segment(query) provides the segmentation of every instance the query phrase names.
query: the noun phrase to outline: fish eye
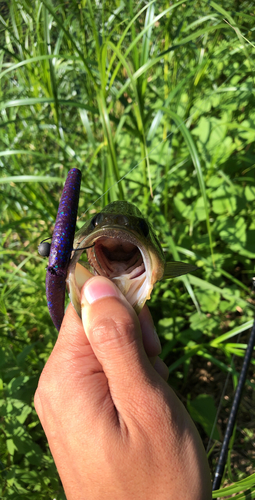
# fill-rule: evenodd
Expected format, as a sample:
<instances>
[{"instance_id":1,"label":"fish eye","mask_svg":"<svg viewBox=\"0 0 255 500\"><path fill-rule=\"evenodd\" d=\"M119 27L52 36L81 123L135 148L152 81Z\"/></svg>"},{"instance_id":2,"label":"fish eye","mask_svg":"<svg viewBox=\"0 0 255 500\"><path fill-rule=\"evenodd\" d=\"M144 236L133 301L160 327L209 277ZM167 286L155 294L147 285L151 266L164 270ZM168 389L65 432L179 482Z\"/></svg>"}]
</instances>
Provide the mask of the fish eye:
<instances>
[{"instance_id":1,"label":"fish eye","mask_svg":"<svg viewBox=\"0 0 255 500\"><path fill-rule=\"evenodd\" d=\"M149 232L149 228L148 225L144 219L139 219L139 220L138 224L140 229L145 237L147 237Z\"/></svg>"},{"instance_id":2,"label":"fish eye","mask_svg":"<svg viewBox=\"0 0 255 500\"><path fill-rule=\"evenodd\" d=\"M92 228L94 228L99 224L102 222L102 218L103 218L101 213L98 214L96 214L92 219L90 223L90 226L91 224Z\"/></svg>"}]
</instances>

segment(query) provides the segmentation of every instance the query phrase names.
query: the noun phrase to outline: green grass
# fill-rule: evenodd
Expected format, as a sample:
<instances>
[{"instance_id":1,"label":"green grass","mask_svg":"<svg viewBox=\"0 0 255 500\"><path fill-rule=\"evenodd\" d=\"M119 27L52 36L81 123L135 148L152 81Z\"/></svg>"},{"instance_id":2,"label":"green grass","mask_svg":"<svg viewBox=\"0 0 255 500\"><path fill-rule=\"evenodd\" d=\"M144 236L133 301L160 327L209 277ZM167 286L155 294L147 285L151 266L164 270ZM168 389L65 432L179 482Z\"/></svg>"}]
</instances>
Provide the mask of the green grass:
<instances>
[{"instance_id":1,"label":"green grass","mask_svg":"<svg viewBox=\"0 0 255 500\"><path fill-rule=\"evenodd\" d=\"M126 199L138 205L157 229L168 259L197 263L201 268L196 275L158 283L149 304L162 342L162 357L169 367L171 383L196 422L208 451L212 474L219 454L219 446L247 341L247 329L251 326L255 310L254 293L251 289L255 258L254 40L254 16L250 3L226 0L223 7L212 1L186 2L139 2L49 1L11 0L0 5L0 203L2 225L0 253L1 258L0 283L0 362L1 408L0 467L2 471L2 498L61 499L65 498L41 427L33 406L33 397L40 373L56 340L56 334L47 309L44 284L46 262L37 254L37 244L52 233L62 187L69 168L78 167L82 172L78 227L110 201ZM254 411L252 407L253 361L226 469L225 484L235 483L235 492L250 488L254 497L252 477L239 484L255 466L251 446L254 441ZM213 421L227 374L229 385L213 432ZM207 383L200 375L207 371Z\"/></svg>"}]
</instances>

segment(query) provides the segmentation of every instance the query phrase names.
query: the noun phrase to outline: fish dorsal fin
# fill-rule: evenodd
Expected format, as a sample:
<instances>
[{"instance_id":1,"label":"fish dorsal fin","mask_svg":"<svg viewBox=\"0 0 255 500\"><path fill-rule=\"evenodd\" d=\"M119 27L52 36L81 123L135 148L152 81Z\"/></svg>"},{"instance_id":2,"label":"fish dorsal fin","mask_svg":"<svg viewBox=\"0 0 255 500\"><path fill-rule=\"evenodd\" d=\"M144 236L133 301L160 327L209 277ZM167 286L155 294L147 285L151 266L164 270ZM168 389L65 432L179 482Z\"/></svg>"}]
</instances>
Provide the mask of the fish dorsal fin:
<instances>
[{"instance_id":1,"label":"fish dorsal fin","mask_svg":"<svg viewBox=\"0 0 255 500\"><path fill-rule=\"evenodd\" d=\"M192 272L197 271L198 267L194 265L176 261L177 262L167 262L165 265L165 270L162 279L168 279L173 278Z\"/></svg>"}]
</instances>

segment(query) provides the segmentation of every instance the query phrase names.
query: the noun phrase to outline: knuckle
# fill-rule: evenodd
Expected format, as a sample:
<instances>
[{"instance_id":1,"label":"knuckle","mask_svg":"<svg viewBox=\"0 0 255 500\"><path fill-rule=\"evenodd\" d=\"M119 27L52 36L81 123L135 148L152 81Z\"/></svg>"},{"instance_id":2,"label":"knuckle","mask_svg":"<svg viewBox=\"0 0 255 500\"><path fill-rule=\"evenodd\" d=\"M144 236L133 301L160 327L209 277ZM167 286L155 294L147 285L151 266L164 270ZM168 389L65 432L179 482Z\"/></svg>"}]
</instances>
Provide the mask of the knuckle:
<instances>
[{"instance_id":1,"label":"knuckle","mask_svg":"<svg viewBox=\"0 0 255 500\"><path fill-rule=\"evenodd\" d=\"M106 318L108 319L103 318L98 320L93 326L92 331L93 338L93 342L98 345L103 343L104 345L111 344L116 344L120 347L124 345L130 344L134 342L136 338L136 331L135 326L131 318L125 317L117 319L113 317Z\"/></svg>"},{"instance_id":2,"label":"knuckle","mask_svg":"<svg viewBox=\"0 0 255 500\"><path fill-rule=\"evenodd\" d=\"M60 384L59 377L54 374L49 370L47 364L42 372L39 380L37 389L35 395L35 405L38 404L38 406L42 405L44 406L50 404L50 400L55 400L58 393L60 389Z\"/></svg>"}]
</instances>

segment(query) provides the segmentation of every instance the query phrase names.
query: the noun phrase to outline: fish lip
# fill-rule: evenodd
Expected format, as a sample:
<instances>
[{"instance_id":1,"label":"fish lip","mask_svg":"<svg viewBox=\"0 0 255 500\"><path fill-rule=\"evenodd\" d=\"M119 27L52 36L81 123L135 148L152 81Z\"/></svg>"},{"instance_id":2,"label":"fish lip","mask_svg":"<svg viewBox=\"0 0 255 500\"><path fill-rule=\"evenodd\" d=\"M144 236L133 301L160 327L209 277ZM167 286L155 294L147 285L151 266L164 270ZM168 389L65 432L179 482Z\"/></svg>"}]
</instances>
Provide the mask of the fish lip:
<instances>
[{"instance_id":1,"label":"fish lip","mask_svg":"<svg viewBox=\"0 0 255 500\"><path fill-rule=\"evenodd\" d=\"M84 243L84 240L86 240L86 244L91 242L96 237L103 235L106 231L110 231L114 233L118 231L118 234L123 233L129 236L129 238L132 234L136 242L140 240L138 238L143 241L144 244L148 243L147 239L141 235L139 234L134 230L127 227L127 228L122 225L116 225L116 224L113 226L109 224L110 225L105 225L102 227L93 229L93 230L90 234L83 236L85 237L80 236L79 239L79 244ZM75 245L77 240L75 237L74 242L74 247ZM116 237L119 235L115 234L112 237ZM112 236L110 235L106 235L110 238ZM79 247L76 248L77 252Z\"/></svg>"}]
</instances>

